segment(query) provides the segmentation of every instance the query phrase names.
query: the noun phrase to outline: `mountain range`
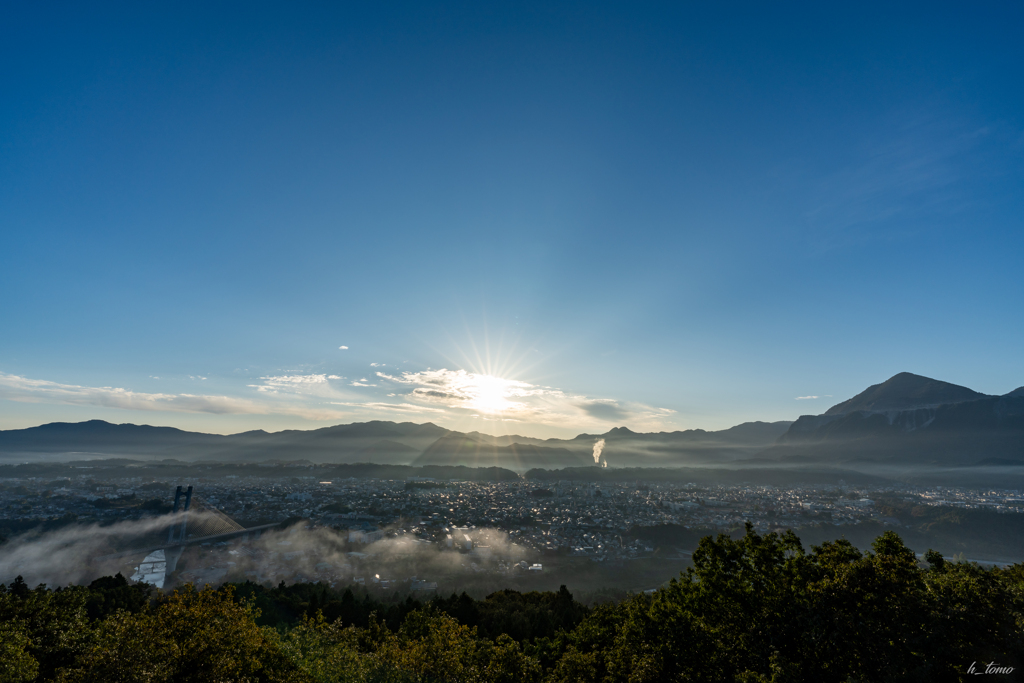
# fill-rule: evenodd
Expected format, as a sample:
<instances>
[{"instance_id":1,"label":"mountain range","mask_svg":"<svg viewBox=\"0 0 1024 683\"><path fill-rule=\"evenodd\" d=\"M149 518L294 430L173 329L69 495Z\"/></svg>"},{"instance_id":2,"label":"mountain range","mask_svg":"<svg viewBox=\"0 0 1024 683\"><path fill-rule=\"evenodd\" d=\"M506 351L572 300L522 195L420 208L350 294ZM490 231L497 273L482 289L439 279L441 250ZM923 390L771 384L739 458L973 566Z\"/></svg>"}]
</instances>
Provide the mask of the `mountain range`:
<instances>
[{"instance_id":1,"label":"mountain range","mask_svg":"<svg viewBox=\"0 0 1024 683\"><path fill-rule=\"evenodd\" d=\"M76 423L53 423L27 429L0 431L0 457L8 461L58 455L69 460L110 456L147 460L171 458L192 461L251 462L306 460L321 463L372 463L383 464L496 466L519 470L610 465L616 467L660 467L722 465L730 467L803 464L855 466L859 464L947 466L954 465L1024 465L1024 386L1003 396L989 396L961 386L902 372L819 414L802 416L794 422L747 422L722 431L691 430L640 434L620 426L601 434L581 434L571 439L540 439L517 435L493 436L478 432L462 433L435 425L379 421L270 433L260 430L228 435L189 432L169 427L109 423L99 420ZM593 455L600 444L600 463Z\"/></svg>"},{"instance_id":2,"label":"mountain range","mask_svg":"<svg viewBox=\"0 0 1024 683\"><path fill-rule=\"evenodd\" d=\"M802 416L791 425L774 446L759 454L758 459L765 461L804 462L841 464L872 463L878 464L950 466L969 465L1024 465L1024 386L999 397L983 394L964 387L904 372L876 385L816 416Z\"/></svg>"},{"instance_id":3,"label":"mountain range","mask_svg":"<svg viewBox=\"0 0 1024 683\"><path fill-rule=\"evenodd\" d=\"M623 466L665 466L722 463L751 457L776 441L791 423L748 423L717 432L698 430L641 434L620 426L604 434L582 434L572 439L539 439L517 435L493 436L477 432L461 433L429 423L422 424L379 421L333 426L315 430L293 430L271 433L260 430L228 435L189 432L177 429L91 420L79 423L53 423L27 429L0 431L0 454L7 460L22 460L45 454L75 459L115 456L142 460L171 459L198 461L249 462L306 460L321 463L344 463L365 462L383 464L498 466L524 471L528 469L594 466L594 446L604 439L603 461Z\"/></svg>"}]
</instances>

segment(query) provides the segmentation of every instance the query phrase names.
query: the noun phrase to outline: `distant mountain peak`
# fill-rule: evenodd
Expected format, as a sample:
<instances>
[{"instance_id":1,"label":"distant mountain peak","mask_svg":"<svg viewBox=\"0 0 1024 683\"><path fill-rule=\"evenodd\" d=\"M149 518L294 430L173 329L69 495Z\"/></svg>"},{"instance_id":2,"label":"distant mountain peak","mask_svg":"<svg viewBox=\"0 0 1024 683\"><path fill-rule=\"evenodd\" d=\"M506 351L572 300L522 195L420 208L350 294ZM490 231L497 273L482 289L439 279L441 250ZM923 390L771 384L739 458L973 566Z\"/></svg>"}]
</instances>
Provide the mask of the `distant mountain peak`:
<instances>
[{"instance_id":1,"label":"distant mountain peak","mask_svg":"<svg viewBox=\"0 0 1024 683\"><path fill-rule=\"evenodd\" d=\"M904 410L947 404L958 403L986 398L986 395L961 386L906 372L901 372L882 383L870 386L864 391L850 399L832 407L824 414L835 416L859 411L868 412L882 412Z\"/></svg>"}]
</instances>

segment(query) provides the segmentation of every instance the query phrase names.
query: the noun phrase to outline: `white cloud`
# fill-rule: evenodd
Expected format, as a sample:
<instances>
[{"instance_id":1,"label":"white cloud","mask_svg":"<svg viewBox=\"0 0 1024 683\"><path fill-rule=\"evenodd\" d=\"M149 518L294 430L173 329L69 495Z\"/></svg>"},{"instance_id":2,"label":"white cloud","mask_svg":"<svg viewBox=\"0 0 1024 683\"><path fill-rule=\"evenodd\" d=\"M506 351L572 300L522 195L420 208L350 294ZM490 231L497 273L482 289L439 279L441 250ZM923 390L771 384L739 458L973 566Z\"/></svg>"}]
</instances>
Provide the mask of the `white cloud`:
<instances>
[{"instance_id":1,"label":"white cloud","mask_svg":"<svg viewBox=\"0 0 1024 683\"><path fill-rule=\"evenodd\" d=\"M88 387L34 379L0 373L0 398L25 402L95 406L129 410L224 414L289 415L314 420L350 421L360 412L386 417L389 411L397 416L403 414L446 415L455 418L476 416L480 419L587 429L623 425L638 429L662 429L674 411L632 402L567 393L561 389L483 374L441 368L417 372L375 373L374 381L366 377L341 384L342 376L317 373L269 375L248 386L249 395L237 396L155 392L147 393L116 387Z\"/></svg>"},{"instance_id":2,"label":"white cloud","mask_svg":"<svg viewBox=\"0 0 1024 683\"><path fill-rule=\"evenodd\" d=\"M309 375L291 375L269 376L260 377L262 384L248 385L260 392L271 393L285 392L290 393L310 393L310 389L323 388L316 385L326 385L329 377L324 374L311 374Z\"/></svg>"},{"instance_id":3,"label":"white cloud","mask_svg":"<svg viewBox=\"0 0 1024 683\"><path fill-rule=\"evenodd\" d=\"M95 406L130 410L222 414L284 414L300 416L310 419L339 419L345 415L338 412L302 406L259 402L243 398L225 396L136 392L129 389L113 387L91 387L64 384L0 373L0 398L22 402Z\"/></svg>"},{"instance_id":4,"label":"white cloud","mask_svg":"<svg viewBox=\"0 0 1024 683\"><path fill-rule=\"evenodd\" d=\"M368 402L364 403L356 402L334 402L333 405L338 405L356 408L373 410L378 411L395 411L409 413L421 413L442 414L446 412L444 409L434 408L425 406L406 403Z\"/></svg>"},{"instance_id":5,"label":"white cloud","mask_svg":"<svg viewBox=\"0 0 1024 683\"><path fill-rule=\"evenodd\" d=\"M309 375L292 375L266 376L259 378L269 383L284 385L307 384L314 384L327 382L328 377L324 374L311 374Z\"/></svg>"},{"instance_id":6,"label":"white cloud","mask_svg":"<svg viewBox=\"0 0 1024 683\"><path fill-rule=\"evenodd\" d=\"M348 346L344 345L340 346L339 345L339 350L348 350L349 348Z\"/></svg>"},{"instance_id":7,"label":"white cloud","mask_svg":"<svg viewBox=\"0 0 1024 683\"><path fill-rule=\"evenodd\" d=\"M568 394L559 389L460 370L441 369L391 375L377 371L377 377L407 388L404 397L411 401L439 406L471 416L478 415L486 419L553 424L582 424L605 425L611 422L622 424L626 422L639 426L650 425L657 426L675 411L638 404L626 404L610 399L597 399Z\"/></svg>"}]
</instances>

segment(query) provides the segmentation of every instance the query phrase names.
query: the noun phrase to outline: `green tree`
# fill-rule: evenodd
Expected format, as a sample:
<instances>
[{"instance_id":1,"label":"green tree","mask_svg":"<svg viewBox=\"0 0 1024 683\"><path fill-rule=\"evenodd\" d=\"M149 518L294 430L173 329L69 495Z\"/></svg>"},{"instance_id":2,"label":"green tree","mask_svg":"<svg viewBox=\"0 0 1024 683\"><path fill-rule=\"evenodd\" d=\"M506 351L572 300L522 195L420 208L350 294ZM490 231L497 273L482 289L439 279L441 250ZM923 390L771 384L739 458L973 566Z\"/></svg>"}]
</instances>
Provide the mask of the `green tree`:
<instances>
[{"instance_id":1,"label":"green tree","mask_svg":"<svg viewBox=\"0 0 1024 683\"><path fill-rule=\"evenodd\" d=\"M801 593L807 574L808 560L795 534L759 536L748 524L746 535L736 541L724 535L703 538L693 556L693 567L648 599L638 597L623 604L624 618L608 660L608 669L614 680L647 681L686 679L709 681L730 681L746 672L762 674L787 670L796 647L802 612Z\"/></svg>"},{"instance_id":2,"label":"green tree","mask_svg":"<svg viewBox=\"0 0 1024 683\"><path fill-rule=\"evenodd\" d=\"M540 681L542 671L539 662L535 659L525 654L518 643L506 634L502 634L497 637L488 655L489 660L484 671L484 680L494 683L535 683Z\"/></svg>"},{"instance_id":3,"label":"green tree","mask_svg":"<svg viewBox=\"0 0 1024 683\"><path fill-rule=\"evenodd\" d=\"M39 665L35 658L29 653L32 644L28 634L22 625L15 621L0 623L0 683L27 683L35 679L39 670Z\"/></svg>"},{"instance_id":4,"label":"green tree","mask_svg":"<svg viewBox=\"0 0 1024 683\"><path fill-rule=\"evenodd\" d=\"M74 666L63 671L60 681L102 681L106 683L156 683L160 682L201 683L220 681L300 681L306 679L281 651L275 633L256 626L254 609L247 605L240 605L233 600L230 588L218 591L209 588L198 593L189 586L174 593L156 608L135 614L120 610L101 622L94 644L78 658Z\"/></svg>"},{"instance_id":5,"label":"green tree","mask_svg":"<svg viewBox=\"0 0 1024 683\"><path fill-rule=\"evenodd\" d=\"M1024 645L1024 568L990 571L967 563L944 563L929 555L931 569L923 569L896 533L886 532L876 539L870 553L863 554L846 541L823 544L806 553L793 533L758 535L749 524L743 538L703 538L694 556L692 568L650 597L636 596L609 610L596 610L567 637L568 644L553 671L552 681L805 681L957 681L971 661L994 661L1019 668Z\"/></svg>"},{"instance_id":6,"label":"green tree","mask_svg":"<svg viewBox=\"0 0 1024 683\"><path fill-rule=\"evenodd\" d=\"M41 680L51 679L59 668L71 665L79 654L89 646L93 637L93 629L87 616L85 606L89 590L82 587L72 587L56 590L48 590L44 584L30 590L20 576L9 587L0 591L0 624L15 624L17 629L25 634L29 640L25 650L39 665L37 677Z\"/></svg>"},{"instance_id":7,"label":"green tree","mask_svg":"<svg viewBox=\"0 0 1024 683\"><path fill-rule=\"evenodd\" d=\"M88 617L93 620L102 619L120 609L135 613L141 611L149 602L148 592L150 588L147 584L130 585L123 575L119 573L115 576L100 577L90 583L86 601L86 609Z\"/></svg>"},{"instance_id":8,"label":"green tree","mask_svg":"<svg viewBox=\"0 0 1024 683\"><path fill-rule=\"evenodd\" d=\"M618 634L622 633L627 614L636 603L646 602L648 598L640 596L620 606L602 605L593 610L572 632L565 637L563 654L554 668L550 678L560 683L582 682L606 680L609 674L608 660L614 650Z\"/></svg>"},{"instance_id":9,"label":"green tree","mask_svg":"<svg viewBox=\"0 0 1024 683\"><path fill-rule=\"evenodd\" d=\"M931 676L953 679L962 671L966 661L996 661L1005 666L1015 666L1019 671L1024 664L1021 660L1024 649L1024 586L1013 582L1014 570L986 570L973 563L940 562L931 562L932 568L923 575L925 591L928 596L927 657ZM1024 574L1024 565L1016 565L1016 571Z\"/></svg>"},{"instance_id":10,"label":"green tree","mask_svg":"<svg viewBox=\"0 0 1024 683\"><path fill-rule=\"evenodd\" d=\"M340 621L329 625L320 613L316 619L307 619L281 637L280 646L283 653L305 674L315 683L365 683L370 669L370 657L360 653L358 633L355 627L343 627Z\"/></svg>"},{"instance_id":11,"label":"green tree","mask_svg":"<svg viewBox=\"0 0 1024 683\"><path fill-rule=\"evenodd\" d=\"M415 676L418 680L454 683L472 683L486 680L484 673L487 661L474 627L465 626L446 614L429 608L409 614L396 634L385 638L375 654L378 668L392 668Z\"/></svg>"},{"instance_id":12,"label":"green tree","mask_svg":"<svg viewBox=\"0 0 1024 683\"><path fill-rule=\"evenodd\" d=\"M873 552L863 556L845 542L824 545L815 551L812 581L807 586L807 612L802 622L802 657L804 673L828 681L842 681L848 678L883 681L929 680L929 666L924 654L927 644L927 608L922 574L913 552L904 545L896 533L888 531L873 542Z\"/></svg>"}]
</instances>

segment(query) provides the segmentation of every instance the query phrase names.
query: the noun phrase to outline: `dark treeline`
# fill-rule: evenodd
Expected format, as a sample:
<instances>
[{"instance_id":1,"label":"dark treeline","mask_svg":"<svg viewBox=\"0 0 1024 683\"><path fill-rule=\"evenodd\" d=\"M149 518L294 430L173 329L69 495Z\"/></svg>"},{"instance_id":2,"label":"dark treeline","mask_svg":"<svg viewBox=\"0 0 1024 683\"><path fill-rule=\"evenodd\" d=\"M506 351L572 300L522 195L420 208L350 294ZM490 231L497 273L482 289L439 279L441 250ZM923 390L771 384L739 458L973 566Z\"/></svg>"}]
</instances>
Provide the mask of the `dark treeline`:
<instances>
[{"instance_id":1,"label":"dark treeline","mask_svg":"<svg viewBox=\"0 0 1024 683\"><path fill-rule=\"evenodd\" d=\"M827 542L807 550L793 533L759 535L749 526L745 536L702 538L689 569L658 591L588 608L567 591L522 593L504 590L477 601L465 594L421 600L406 595L382 598L357 588L334 590L320 584L266 586L244 583L197 591L189 587L167 596L113 576L66 589L31 588L20 580L0 588L0 683L39 681L424 681L593 682L674 681L728 682L807 681L952 681L996 667L1004 680L1018 680L1024 649L1024 565L987 569L966 562L950 563L933 551L922 564L894 532L885 532L865 554L846 541Z\"/></svg>"},{"instance_id":2,"label":"dark treeline","mask_svg":"<svg viewBox=\"0 0 1024 683\"><path fill-rule=\"evenodd\" d=\"M315 464L303 461L292 461L285 463L261 463L188 462L176 460L140 461L125 459L106 459L101 460L55 463L0 464L0 479L9 478L76 476L87 476L99 479L114 479L132 477L152 477L156 478L248 476L278 479L282 476L309 475L337 479L362 478L402 480L417 477L447 480L482 481L494 482L519 480L520 476L514 471L499 467L472 467L460 465L427 465L421 466L363 463L331 464Z\"/></svg>"},{"instance_id":3,"label":"dark treeline","mask_svg":"<svg viewBox=\"0 0 1024 683\"><path fill-rule=\"evenodd\" d=\"M333 589L323 584L299 583L267 588L259 584L247 583L231 584L236 601L251 603L261 614L256 619L257 624L283 631L298 624L304 618L315 618L320 612L327 622L366 628L376 620L396 631L409 613L427 608L451 616L464 625L476 628L481 636L492 639L504 633L519 642L530 641L543 637L552 638L560 631L571 631L591 610L576 600L564 586L557 592L536 592L522 593L511 590L496 591L482 600L475 600L465 593L448 597L438 596L423 601L407 595L395 594L386 599L357 587Z\"/></svg>"},{"instance_id":4,"label":"dark treeline","mask_svg":"<svg viewBox=\"0 0 1024 683\"><path fill-rule=\"evenodd\" d=\"M859 486L892 483L889 479L852 470L827 467L799 468L771 467L718 468L704 467L595 467L570 467L559 469L534 468L529 470L523 475L526 479L541 482L550 482L562 480L592 483L618 483L625 482L719 484L729 485L746 484L785 486L805 484L810 485L837 485L841 482Z\"/></svg>"}]
</instances>

